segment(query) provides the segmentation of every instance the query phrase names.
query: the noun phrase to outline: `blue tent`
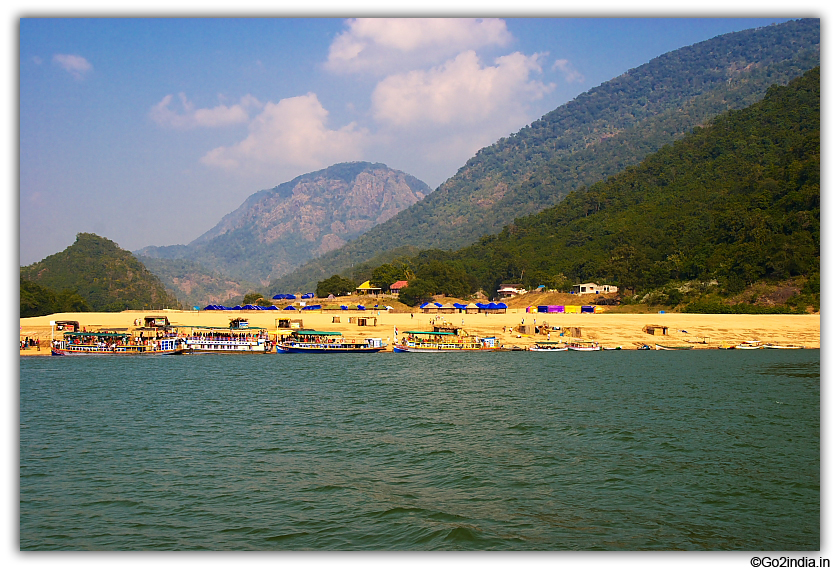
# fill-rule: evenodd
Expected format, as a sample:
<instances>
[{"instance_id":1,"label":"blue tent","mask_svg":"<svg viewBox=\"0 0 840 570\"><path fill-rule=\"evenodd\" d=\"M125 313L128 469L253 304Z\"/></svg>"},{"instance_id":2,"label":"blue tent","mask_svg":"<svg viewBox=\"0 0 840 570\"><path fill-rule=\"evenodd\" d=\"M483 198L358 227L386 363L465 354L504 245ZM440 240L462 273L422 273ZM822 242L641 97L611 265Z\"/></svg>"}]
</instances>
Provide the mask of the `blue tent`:
<instances>
[{"instance_id":1,"label":"blue tent","mask_svg":"<svg viewBox=\"0 0 840 570\"><path fill-rule=\"evenodd\" d=\"M360 310L366 310L365 306L361 305L357 305L357 309Z\"/></svg>"},{"instance_id":2,"label":"blue tent","mask_svg":"<svg viewBox=\"0 0 840 570\"><path fill-rule=\"evenodd\" d=\"M294 306L290 305L286 307L282 310L292 310L292 311L296 310Z\"/></svg>"},{"instance_id":3,"label":"blue tent","mask_svg":"<svg viewBox=\"0 0 840 570\"><path fill-rule=\"evenodd\" d=\"M310 299L315 297L314 293L307 293L303 295L302 294L301 299Z\"/></svg>"}]
</instances>

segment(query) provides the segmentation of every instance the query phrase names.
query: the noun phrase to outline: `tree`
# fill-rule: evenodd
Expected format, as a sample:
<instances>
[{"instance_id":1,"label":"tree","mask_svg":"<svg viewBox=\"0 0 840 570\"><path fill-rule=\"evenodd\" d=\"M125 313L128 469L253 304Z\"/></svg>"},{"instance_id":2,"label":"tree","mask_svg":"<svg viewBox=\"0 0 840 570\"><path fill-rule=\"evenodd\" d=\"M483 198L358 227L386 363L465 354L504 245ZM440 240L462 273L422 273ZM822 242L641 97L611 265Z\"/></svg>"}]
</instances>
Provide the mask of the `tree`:
<instances>
[{"instance_id":1,"label":"tree","mask_svg":"<svg viewBox=\"0 0 840 570\"><path fill-rule=\"evenodd\" d=\"M407 264L403 263L386 263L374 269L370 281L373 286L386 290L394 283L401 280L410 280L414 276Z\"/></svg>"},{"instance_id":2,"label":"tree","mask_svg":"<svg viewBox=\"0 0 840 570\"><path fill-rule=\"evenodd\" d=\"M325 280L317 283L316 291L316 295L320 298L328 297L331 294L337 296L345 295L355 290L356 286L354 282L337 274Z\"/></svg>"},{"instance_id":3,"label":"tree","mask_svg":"<svg viewBox=\"0 0 840 570\"><path fill-rule=\"evenodd\" d=\"M259 301L263 300L263 295L259 293L255 292L251 292L246 294L243 299L242 304L245 305L254 304L258 304L258 300ZM261 306L266 306L265 304Z\"/></svg>"},{"instance_id":4,"label":"tree","mask_svg":"<svg viewBox=\"0 0 840 570\"><path fill-rule=\"evenodd\" d=\"M435 293L435 288L434 284L421 278L418 278L411 281L409 285L400 290L399 297L399 301L410 306L415 306L432 300Z\"/></svg>"}]
</instances>

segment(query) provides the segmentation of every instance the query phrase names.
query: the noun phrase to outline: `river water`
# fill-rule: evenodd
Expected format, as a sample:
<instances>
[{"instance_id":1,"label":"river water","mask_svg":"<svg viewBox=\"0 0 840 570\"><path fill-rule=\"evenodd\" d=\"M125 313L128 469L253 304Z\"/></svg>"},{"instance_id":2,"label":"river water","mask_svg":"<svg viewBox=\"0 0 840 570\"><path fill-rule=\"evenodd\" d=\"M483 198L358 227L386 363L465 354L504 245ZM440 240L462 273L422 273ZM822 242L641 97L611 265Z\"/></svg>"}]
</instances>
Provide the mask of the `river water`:
<instances>
[{"instance_id":1,"label":"river water","mask_svg":"<svg viewBox=\"0 0 840 570\"><path fill-rule=\"evenodd\" d=\"M818 350L705 351L651 352L320 355L189 355L170 357L22 357L20 361L20 549L37 550L820 550L820 355Z\"/></svg>"}]
</instances>

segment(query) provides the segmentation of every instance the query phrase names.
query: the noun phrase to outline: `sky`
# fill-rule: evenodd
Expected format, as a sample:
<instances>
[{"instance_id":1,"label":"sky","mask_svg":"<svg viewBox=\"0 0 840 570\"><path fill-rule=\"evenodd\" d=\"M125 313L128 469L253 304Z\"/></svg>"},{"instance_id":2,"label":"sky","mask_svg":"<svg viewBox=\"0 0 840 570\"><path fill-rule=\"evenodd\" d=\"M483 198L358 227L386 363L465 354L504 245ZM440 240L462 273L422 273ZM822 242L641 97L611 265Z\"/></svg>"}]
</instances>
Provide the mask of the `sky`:
<instances>
[{"instance_id":1,"label":"sky","mask_svg":"<svg viewBox=\"0 0 840 570\"><path fill-rule=\"evenodd\" d=\"M636 17L389 18L301 17L256 18L94 17L53 17L39 12L19 13L19 265L28 265L72 245L77 232L94 232L132 251L151 245L189 244L254 193L342 161L380 162L421 179L434 190L479 150L513 133L580 94L662 54L725 33L782 22L788 18Z\"/></svg>"}]
</instances>

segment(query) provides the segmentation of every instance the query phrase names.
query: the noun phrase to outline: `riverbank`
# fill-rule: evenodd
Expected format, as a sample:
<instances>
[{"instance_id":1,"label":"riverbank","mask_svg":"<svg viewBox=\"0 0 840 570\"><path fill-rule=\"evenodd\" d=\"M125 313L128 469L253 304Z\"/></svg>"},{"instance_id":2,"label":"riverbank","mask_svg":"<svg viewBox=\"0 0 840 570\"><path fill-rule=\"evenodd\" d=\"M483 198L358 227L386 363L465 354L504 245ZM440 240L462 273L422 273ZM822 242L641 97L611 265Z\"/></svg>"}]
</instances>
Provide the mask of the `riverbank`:
<instances>
[{"instance_id":1,"label":"riverbank","mask_svg":"<svg viewBox=\"0 0 840 570\"><path fill-rule=\"evenodd\" d=\"M502 314L447 314L397 313L385 311L306 311L297 313L270 311L127 311L116 313L65 313L20 319L20 339L37 338L40 342L40 351L33 347L20 351L20 356L49 355L50 321L64 320L77 321L87 330L120 329L133 328L136 322L148 316L166 316L172 326L227 327L233 318L246 318L251 326L264 328L271 332L277 329L277 320L281 318L302 319L304 328L340 332L349 338L379 337L393 342L395 327L400 335L409 330L430 330L434 323L447 322L465 329L471 334L497 337L505 347L527 347L539 340L548 340L546 335L524 334L516 330L519 325L547 325L552 331L551 340L560 340L560 328L576 329L582 340L599 342L602 346L632 349L644 344L652 345L656 342L671 344L691 344L698 348L716 348L750 340L782 345L799 345L809 348L820 348L820 315L732 315L671 313L659 314L598 313L594 314L528 313L523 309L514 309ZM648 324L667 329L667 336L651 335L643 330ZM367 317L367 326L358 326L358 317Z\"/></svg>"}]
</instances>

